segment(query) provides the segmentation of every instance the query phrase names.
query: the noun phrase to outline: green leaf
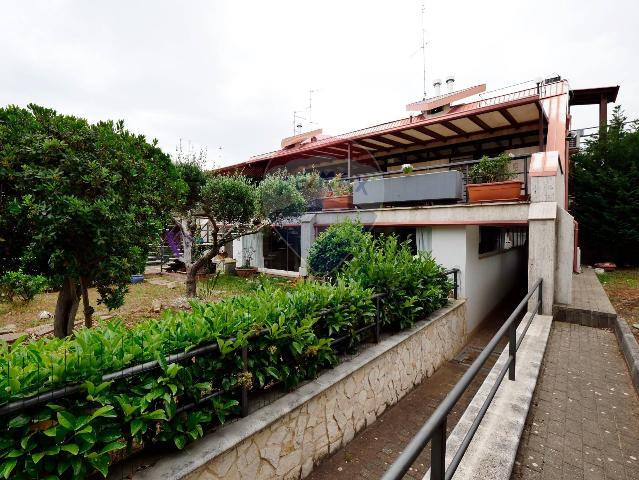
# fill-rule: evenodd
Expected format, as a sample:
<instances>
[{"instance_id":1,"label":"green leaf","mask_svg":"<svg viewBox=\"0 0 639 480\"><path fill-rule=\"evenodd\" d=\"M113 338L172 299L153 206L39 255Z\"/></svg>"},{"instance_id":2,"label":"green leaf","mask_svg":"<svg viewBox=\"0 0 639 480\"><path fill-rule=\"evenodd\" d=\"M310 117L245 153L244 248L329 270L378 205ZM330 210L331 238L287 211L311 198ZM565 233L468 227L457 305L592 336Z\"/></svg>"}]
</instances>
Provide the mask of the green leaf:
<instances>
[{"instance_id":1,"label":"green leaf","mask_svg":"<svg viewBox=\"0 0 639 480\"><path fill-rule=\"evenodd\" d=\"M94 458L89 460L92 466L102 474L106 479L108 472L109 460L109 456L105 454L101 454Z\"/></svg>"},{"instance_id":2,"label":"green leaf","mask_svg":"<svg viewBox=\"0 0 639 480\"><path fill-rule=\"evenodd\" d=\"M144 420L140 419L136 419L132 421L131 426L131 435L134 436L143 428L145 427L145 423Z\"/></svg>"},{"instance_id":3,"label":"green leaf","mask_svg":"<svg viewBox=\"0 0 639 480\"><path fill-rule=\"evenodd\" d=\"M61 450L66 451L72 454L73 455L77 455L79 452L79 446L76 444L68 444L61 446Z\"/></svg>"},{"instance_id":4,"label":"green leaf","mask_svg":"<svg viewBox=\"0 0 639 480\"><path fill-rule=\"evenodd\" d=\"M186 437L183 435L179 435L174 438L174 442L177 448L181 450L182 449L184 448L187 442Z\"/></svg>"},{"instance_id":5,"label":"green leaf","mask_svg":"<svg viewBox=\"0 0 639 480\"><path fill-rule=\"evenodd\" d=\"M100 455L125 448L127 445L127 443L122 441L115 441L117 442L112 442L103 447L100 451Z\"/></svg>"},{"instance_id":6,"label":"green leaf","mask_svg":"<svg viewBox=\"0 0 639 480\"><path fill-rule=\"evenodd\" d=\"M13 459L12 460L6 461L0 465L0 474L6 479L8 479L13 470L17 464L17 460Z\"/></svg>"},{"instance_id":7,"label":"green leaf","mask_svg":"<svg viewBox=\"0 0 639 480\"><path fill-rule=\"evenodd\" d=\"M75 422L76 420L74 416L67 411L62 411L57 413L57 417L59 424L68 430L75 430Z\"/></svg>"},{"instance_id":8,"label":"green leaf","mask_svg":"<svg viewBox=\"0 0 639 480\"><path fill-rule=\"evenodd\" d=\"M278 380L280 379L280 375L278 371L275 367L270 366L266 368L266 372L271 376Z\"/></svg>"},{"instance_id":9,"label":"green leaf","mask_svg":"<svg viewBox=\"0 0 639 480\"><path fill-rule=\"evenodd\" d=\"M12 418L11 419L8 423L8 428L12 429L24 427L26 425L30 423L31 419L29 416L22 414Z\"/></svg>"},{"instance_id":10,"label":"green leaf","mask_svg":"<svg viewBox=\"0 0 639 480\"><path fill-rule=\"evenodd\" d=\"M152 412L145 414L142 418L149 420L167 420L167 418L164 410L159 409Z\"/></svg>"},{"instance_id":11,"label":"green leaf","mask_svg":"<svg viewBox=\"0 0 639 480\"><path fill-rule=\"evenodd\" d=\"M98 408L95 412L94 411L90 417L91 421L92 420L99 417L103 417L112 418L117 417L117 415L113 410L113 406L109 405Z\"/></svg>"},{"instance_id":12,"label":"green leaf","mask_svg":"<svg viewBox=\"0 0 639 480\"><path fill-rule=\"evenodd\" d=\"M45 455L45 453L43 452L39 452L37 453L33 453L32 455L32 459L35 464L37 464Z\"/></svg>"}]
</instances>

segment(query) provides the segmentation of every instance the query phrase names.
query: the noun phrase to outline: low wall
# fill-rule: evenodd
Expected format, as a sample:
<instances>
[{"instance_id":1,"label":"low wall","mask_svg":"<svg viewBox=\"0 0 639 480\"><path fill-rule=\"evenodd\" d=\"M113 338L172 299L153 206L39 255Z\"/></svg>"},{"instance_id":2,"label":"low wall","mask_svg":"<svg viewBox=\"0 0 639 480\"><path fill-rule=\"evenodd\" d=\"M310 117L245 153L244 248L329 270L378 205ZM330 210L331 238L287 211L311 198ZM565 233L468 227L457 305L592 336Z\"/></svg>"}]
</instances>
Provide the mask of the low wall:
<instances>
[{"instance_id":1,"label":"low wall","mask_svg":"<svg viewBox=\"0 0 639 480\"><path fill-rule=\"evenodd\" d=\"M351 441L356 433L375 421L388 407L394 405L414 387L430 376L444 362L451 359L467 342L466 307L464 300L458 300L434 313L427 319L418 323L412 328L389 337L271 404L242 419L227 425L189 446L185 450L163 458L153 467L135 474L134 479L181 479L198 480L235 479L248 480L305 478L321 459Z\"/></svg>"}]
</instances>

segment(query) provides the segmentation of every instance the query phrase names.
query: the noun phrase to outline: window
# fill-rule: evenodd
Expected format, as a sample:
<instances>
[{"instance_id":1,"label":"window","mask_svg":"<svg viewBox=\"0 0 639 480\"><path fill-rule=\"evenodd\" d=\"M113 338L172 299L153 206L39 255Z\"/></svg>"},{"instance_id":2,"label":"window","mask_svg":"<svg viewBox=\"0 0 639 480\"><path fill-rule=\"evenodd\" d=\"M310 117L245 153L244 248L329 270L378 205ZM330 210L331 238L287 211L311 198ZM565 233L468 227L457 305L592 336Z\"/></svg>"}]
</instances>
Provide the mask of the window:
<instances>
[{"instance_id":1,"label":"window","mask_svg":"<svg viewBox=\"0 0 639 480\"><path fill-rule=\"evenodd\" d=\"M479 256L493 254L524 246L527 239L527 229L524 227L516 227L512 228L487 226L479 226L480 238L478 252Z\"/></svg>"}]
</instances>

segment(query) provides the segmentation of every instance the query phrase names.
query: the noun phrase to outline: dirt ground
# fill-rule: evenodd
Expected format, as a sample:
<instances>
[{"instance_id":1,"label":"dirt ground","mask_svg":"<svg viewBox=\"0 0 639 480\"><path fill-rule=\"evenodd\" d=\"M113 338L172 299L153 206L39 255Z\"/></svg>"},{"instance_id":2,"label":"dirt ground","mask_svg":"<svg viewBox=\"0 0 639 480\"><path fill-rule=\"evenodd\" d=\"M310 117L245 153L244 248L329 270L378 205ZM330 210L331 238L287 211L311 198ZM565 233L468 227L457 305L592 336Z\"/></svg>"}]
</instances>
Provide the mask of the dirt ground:
<instances>
[{"instance_id":1,"label":"dirt ground","mask_svg":"<svg viewBox=\"0 0 639 480\"><path fill-rule=\"evenodd\" d=\"M598 275L599 278L613 306L619 315L626 320L638 341L639 341L639 328L632 327L635 323L639 325L639 267L632 269L620 269L613 272L608 272Z\"/></svg>"},{"instance_id":2,"label":"dirt ground","mask_svg":"<svg viewBox=\"0 0 639 480\"><path fill-rule=\"evenodd\" d=\"M89 290L91 304L95 310L95 317L106 319L115 316L121 317L127 324L131 325L143 319L159 317L162 310L188 308L188 301L185 297L185 275L176 273L146 275L143 283L130 285L123 307L109 312L104 305L98 304L98 292L93 288ZM58 292L50 292L37 295L31 302L0 303L0 334L4 328L16 332L23 332L30 328L53 324L52 318L39 319L39 314L44 311L54 313ZM227 297L234 296L254 290L259 279L245 279L230 275L220 275L215 284L212 278L198 280L198 295L202 301L214 302ZM280 283L285 286L290 280L270 278L267 281ZM82 305L76 317L76 321L83 320Z\"/></svg>"}]
</instances>

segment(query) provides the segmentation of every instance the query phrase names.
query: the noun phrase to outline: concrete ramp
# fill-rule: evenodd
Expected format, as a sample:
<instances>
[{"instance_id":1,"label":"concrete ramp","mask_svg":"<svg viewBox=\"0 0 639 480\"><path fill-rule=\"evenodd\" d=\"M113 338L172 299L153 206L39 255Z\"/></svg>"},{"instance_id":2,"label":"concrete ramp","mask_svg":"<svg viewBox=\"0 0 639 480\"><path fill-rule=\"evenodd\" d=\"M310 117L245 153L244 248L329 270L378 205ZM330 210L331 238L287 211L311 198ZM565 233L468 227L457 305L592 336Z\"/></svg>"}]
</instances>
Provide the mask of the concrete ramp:
<instances>
[{"instance_id":1,"label":"concrete ramp","mask_svg":"<svg viewBox=\"0 0 639 480\"><path fill-rule=\"evenodd\" d=\"M512 471L519 443L525 423L541 366L551 327L552 316L536 315L517 353L516 381L510 381L505 377L495 396L453 478L457 480L476 479L486 480L509 479ZM495 382L500 371L508 360L508 347L506 347L447 440L446 464L447 468ZM527 313L518 329L518 339L530 317ZM424 477L425 480L430 478L430 469Z\"/></svg>"}]
</instances>

